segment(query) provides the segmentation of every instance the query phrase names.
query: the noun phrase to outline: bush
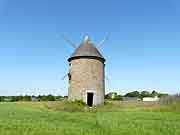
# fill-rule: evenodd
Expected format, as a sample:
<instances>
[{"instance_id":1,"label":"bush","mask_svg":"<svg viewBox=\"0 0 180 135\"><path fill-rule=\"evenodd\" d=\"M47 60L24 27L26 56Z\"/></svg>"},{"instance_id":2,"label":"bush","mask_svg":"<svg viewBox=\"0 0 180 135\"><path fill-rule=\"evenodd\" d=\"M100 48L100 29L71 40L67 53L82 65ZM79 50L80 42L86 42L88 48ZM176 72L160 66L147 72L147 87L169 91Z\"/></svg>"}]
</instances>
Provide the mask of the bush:
<instances>
[{"instance_id":1,"label":"bush","mask_svg":"<svg viewBox=\"0 0 180 135\"><path fill-rule=\"evenodd\" d=\"M74 101L66 101L64 106L63 110L69 112L79 112L86 111L88 107L82 100L76 100Z\"/></svg>"}]
</instances>

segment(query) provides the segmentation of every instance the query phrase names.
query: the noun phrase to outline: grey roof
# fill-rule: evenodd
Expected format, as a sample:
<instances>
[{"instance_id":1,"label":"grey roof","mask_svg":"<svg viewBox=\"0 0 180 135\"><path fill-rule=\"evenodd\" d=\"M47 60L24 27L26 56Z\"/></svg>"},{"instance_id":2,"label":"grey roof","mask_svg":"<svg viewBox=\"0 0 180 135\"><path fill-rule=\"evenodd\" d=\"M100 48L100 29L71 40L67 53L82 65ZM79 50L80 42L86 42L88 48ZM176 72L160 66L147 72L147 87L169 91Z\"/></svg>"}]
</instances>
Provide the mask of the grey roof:
<instances>
[{"instance_id":1,"label":"grey roof","mask_svg":"<svg viewBox=\"0 0 180 135\"><path fill-rule=\"evenodd\" d=\"M80 45L74 52L70 57L68 60L69 61L70 61L74 58L85 57L90 57L99 58L104 61L106 60L104 58L95 46L91 41L89 37L87 35L84 40Z\"/></svg>"}]
</instances>

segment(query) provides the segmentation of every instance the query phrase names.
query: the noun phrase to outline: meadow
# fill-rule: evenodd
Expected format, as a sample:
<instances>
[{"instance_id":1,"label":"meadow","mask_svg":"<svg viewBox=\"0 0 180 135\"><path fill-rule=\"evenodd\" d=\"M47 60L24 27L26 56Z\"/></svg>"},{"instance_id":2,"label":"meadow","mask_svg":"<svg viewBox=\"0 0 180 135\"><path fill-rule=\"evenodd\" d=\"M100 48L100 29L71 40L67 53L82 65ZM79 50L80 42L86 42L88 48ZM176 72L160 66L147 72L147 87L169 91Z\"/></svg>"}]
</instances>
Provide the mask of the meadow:
<instances>
[{"instance_id":1,"label":"meadow","mask_svg":"<svg viewBox=\"0 0 180 135\"><path fill-rule=\"evenodd\" d=\"M68 109L64 107L69 106L61 102L17 102L1 103L0 101L0 135L122 135L180 135L180 111L174 111L157 109L158 105L154 104L124 103L118 103L116 102L106 104L108 105L98 107L91 109L87 108L82 111L81 110L75 111L72 108L68 110Z\"/></svg>"}]
</instances>

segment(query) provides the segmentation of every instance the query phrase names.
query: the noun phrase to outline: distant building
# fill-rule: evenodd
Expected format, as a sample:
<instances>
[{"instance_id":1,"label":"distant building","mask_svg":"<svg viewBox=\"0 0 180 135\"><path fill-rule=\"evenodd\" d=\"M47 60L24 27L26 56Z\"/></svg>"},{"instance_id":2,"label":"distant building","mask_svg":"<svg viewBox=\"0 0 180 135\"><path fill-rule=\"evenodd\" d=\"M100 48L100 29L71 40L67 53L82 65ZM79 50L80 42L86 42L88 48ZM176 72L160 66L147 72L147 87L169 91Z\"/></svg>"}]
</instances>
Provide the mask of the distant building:
<instances>
[{"instance_id":1,"label":"distant building","mask_svg":"<svg viewBox=\"0 0 180 135\"><path fill-rule=\"evenodd\" d=\"M35 101L33 102L37 101L40 101L40 99L34 96L32 98L31 96L31 101Z\"/></svg>"},{"instance_id":2,"label":"distant building","mask_svg":"<svg viewBox=\"0 0 180 135\"><path fill-rule=\"evenodd\" d=\"M6 97L2 100L5 102L10 102L11 100L11 98L10 97Z\"/></svg>"},{"instance_id":3,"label":"distant building","mask_svg":"<svg viewBox=\"0 0 180 135\"><path fill-rule=\"evenodd\" d=\"M145 101L149 101L151 102L155 101L159 101L159 99L156 95L155 97L145 97L141 100Z\"/></svg>"}]
</instances>

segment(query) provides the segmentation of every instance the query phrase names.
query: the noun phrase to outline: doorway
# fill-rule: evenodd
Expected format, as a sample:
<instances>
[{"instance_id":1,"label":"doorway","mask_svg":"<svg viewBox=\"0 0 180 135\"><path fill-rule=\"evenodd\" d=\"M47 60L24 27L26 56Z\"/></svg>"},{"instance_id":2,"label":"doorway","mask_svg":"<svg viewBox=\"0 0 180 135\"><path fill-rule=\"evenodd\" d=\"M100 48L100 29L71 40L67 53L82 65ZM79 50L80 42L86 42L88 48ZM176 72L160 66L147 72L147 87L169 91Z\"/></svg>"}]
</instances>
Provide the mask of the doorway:
<instances>
[{"instance_id":1,"label":"doorway","mask_svg":"<svg viewBox=\"0 0 180 135\"><path fill-rule=\"evenodd\" d=\"M94 94L92 92L88 92L90 93L87 93L87 105L91 107L93 106L93 98Z\"/></svg>"}]
</instances>

